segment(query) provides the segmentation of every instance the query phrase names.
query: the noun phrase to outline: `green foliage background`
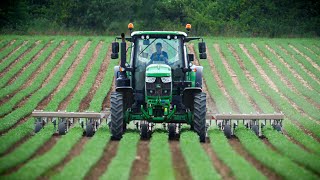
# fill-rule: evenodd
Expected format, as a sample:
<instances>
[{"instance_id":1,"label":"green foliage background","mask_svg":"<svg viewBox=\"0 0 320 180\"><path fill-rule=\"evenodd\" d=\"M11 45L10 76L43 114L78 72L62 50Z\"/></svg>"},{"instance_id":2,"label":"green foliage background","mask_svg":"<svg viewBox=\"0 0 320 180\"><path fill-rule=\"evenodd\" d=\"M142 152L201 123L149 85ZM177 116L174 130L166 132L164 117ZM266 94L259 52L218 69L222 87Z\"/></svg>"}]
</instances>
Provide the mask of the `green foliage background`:
<instances>
[{"instance_id":1,"label":"green foliage background","mask_svg":"<svg viewBox=\"0 0 320 180\"><path fill-rule=\"evenodd\" d=\"M134 22L136 30L183 30L186 23L192 23L192 33L199 35L226 36L254 36L277 37L314 37L320 35L320 2L316 0L305 1L303 0L203 0L199 1L191 0L138 0L134 1L118 0L93 0L89 1L85 0L2 0L0 8L0 33L31 34L117 34L123 31L126 31L127 23Z\"/></svg>"}]
</instances>

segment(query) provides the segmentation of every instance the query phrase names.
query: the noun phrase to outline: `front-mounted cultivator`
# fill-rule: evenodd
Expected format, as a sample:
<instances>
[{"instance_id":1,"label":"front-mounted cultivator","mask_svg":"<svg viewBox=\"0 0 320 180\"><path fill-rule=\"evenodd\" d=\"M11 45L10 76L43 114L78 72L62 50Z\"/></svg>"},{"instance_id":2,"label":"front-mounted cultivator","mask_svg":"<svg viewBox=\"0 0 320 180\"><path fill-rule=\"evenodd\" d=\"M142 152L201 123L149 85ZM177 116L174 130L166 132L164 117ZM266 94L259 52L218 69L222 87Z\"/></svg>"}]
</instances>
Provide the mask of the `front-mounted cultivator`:
<instances>
[{"instance_id":1,"label":"front-mounted cultivator","mask_svg":"<svg viewBox=\"0 0 320 180\"><path fill-rule=\"evenodd\" d=\"M93 136L96 131L104 118L105 119L110 115L109 111L105 111L100 113L88 112L67 112L63 111L53 112L47 112L35 110L34 112L33 110L32 116L35 117L35 133L39 132L44 126L46 124L50 122L52 122L59 135L65 135L73 125L77 122L79 123L84 130L85 134L89 137Z\"/></svg>"}]
</instances>

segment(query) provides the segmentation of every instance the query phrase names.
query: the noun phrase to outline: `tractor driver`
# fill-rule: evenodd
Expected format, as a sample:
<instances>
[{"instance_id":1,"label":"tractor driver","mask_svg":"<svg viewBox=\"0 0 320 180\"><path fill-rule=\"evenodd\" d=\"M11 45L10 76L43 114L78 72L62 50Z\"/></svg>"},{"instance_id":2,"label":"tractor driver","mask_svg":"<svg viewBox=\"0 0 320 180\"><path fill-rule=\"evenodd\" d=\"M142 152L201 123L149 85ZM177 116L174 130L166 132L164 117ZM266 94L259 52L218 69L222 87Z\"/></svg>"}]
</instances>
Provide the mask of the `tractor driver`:
<instances>
[{"instance_id":1,"label":"tractor driver","mask_svg":"<svg viewBox=\"0 0 320 180\"><path fill-rule=\"evenodd\" d=\"M168 54L164 51L162 51L162 45L160 42L156 43L156 52L152 54L150 59L152 60L148 63L151 64L152 64L154 60L155 61L164 61L167 65L168 63Z\"/></svg>"}]
</instances>

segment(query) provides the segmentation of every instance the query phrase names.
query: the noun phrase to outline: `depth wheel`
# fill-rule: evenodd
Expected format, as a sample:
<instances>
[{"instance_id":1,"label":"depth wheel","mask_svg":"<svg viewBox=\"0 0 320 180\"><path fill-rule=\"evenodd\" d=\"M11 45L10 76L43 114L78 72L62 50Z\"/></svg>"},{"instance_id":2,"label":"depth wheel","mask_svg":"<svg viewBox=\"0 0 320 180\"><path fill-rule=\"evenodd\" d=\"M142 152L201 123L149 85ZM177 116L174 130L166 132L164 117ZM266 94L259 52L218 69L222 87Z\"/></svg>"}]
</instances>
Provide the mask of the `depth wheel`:
<instances>
[{"instance_id":1,"label":"depth wheel","mask_svg":"<svg viewBox=\"0 0 320 180\"><path fill-rule=\"evenodd\" d=\"M176 124L174 123L169 123L168 127L169 135L169 140L171 140L175 139L176 135Z\"/></svg>"},{"instance_id":2,"label":"depth wheel","mask_svg":"<svg viewBox=\"0 0 320 180\"><path fill-rule=\"evenodd\" d=\"M111 94L111 120L110 125L112 137L113 140L120 140L122 137L124 131L123 114L124 110L123 105L123 98L122 93L114 92L112 93Z\"/></svg>"},{"instance_id":3,"label":"depth wheel","mask_svg":"<svg viewBox=\"0 0 320 180\"><path fill-rule=\"evenodd\" d=\"M256 135L257 136L259 137L259 129L258 125L253 125L252 128L252 130Z\"/></svg>"},{"instance_id":4,"label":"depth wheel","mask_svg":"<svg viewBox=\"0 0 320 180\"><path fill-rule=\"evenodd\" d=\"M86 137L92 137L94 134L94 127L92 123L88 123L86 127Z\"/></svg>"},{"instance_id":5,"label":"depth wheel","mask_svg":"<svg viewBox=\"0 0 320 180\"><path fill-rule=\"evenodd\" d=\"M278 124L274 126L274 129L277 131L282 133L282 129L280 125Z\"/></svg>"},{"instance_id":6,"label":"depth wheel","mask_svg":"<svg viewBox=\"0 0 320 180\"><path fill-rule=\"evenodd\" d=\"M194 119L193 124L194 130L199 136L200 142L205 142L206 134L206 95L206 94L202 92L200 93L195 94L194 99Z\"/></svg>"},{"instance_id":7,"label":"depth wheel","mask_svg":"<svg viewBox=\"0 0 320 180\"><path fill-rule=\"evenodd\" d=\"M148 124L141 124L140 135L140 136L142 140L146 140L150 138L150 132L149 134Z\"/></svg>"},{"instance_id":8,"label":"depth wheel","mask_svg":"<svg viewBox=\"0 0 320 180\"><path fill-rule=\"evenodd\" d=\"M58 124L58 129L59 135L65 135L66 133L66 125L65 121L63 121Z\"/></svg>"},{"instance_id":9,"label":"depth wheel","mask_svg":"<svg viewBox=\"0 0 320 180\"><path fill-rule=\"evenodd\" d=\"M36 121L35 129L35 133L37 133L43 128L42 123L38 121L37 123Z\"/></svg>"},{"instance_id":10,"label":"depth wheel","mask_svg":"<svg viewBox=\"0 0 320 180\"><path fill-rule=\"evenodd\" d=\"M231 128L231 126L229 125L225 125L224 128L224 133L227 138L230 139L232 135Z\"/></svg>"}]
</instances>

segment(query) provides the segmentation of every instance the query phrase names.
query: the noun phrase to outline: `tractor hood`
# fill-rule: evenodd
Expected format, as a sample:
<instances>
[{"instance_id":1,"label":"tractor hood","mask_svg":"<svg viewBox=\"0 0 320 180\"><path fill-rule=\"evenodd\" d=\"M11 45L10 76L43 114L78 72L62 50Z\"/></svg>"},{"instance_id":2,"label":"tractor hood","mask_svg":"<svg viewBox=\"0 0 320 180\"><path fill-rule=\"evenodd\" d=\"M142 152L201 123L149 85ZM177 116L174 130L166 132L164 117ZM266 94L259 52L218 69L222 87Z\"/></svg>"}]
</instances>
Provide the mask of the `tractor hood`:
<instances>
[{"instance_id":1,"label":"tractor hood","mask_svg":"<svg viewBox=\"0 0 320 180\"><path fill-rule=\"evenodd\" d=\"M170 77L171 75L171 67L165 64L152 64L148 66L147 65L146 72L146 77Z\"/></svg>"}]
</instances>

